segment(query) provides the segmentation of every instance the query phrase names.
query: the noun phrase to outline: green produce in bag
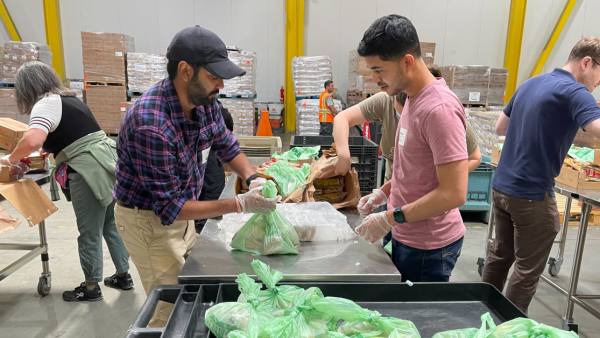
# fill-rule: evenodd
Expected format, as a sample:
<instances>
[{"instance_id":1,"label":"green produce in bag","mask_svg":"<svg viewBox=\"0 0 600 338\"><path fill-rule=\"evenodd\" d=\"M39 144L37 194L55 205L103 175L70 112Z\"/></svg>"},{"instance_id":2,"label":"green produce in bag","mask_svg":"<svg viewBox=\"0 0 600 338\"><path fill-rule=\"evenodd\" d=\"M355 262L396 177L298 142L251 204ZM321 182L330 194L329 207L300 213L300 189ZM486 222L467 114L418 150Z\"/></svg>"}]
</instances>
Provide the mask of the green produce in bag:
<instances>
[{"instance_id":1,"label":"green produce in bag","mask_svg":"<svg viewBox=\"0 0 600 338\"><path fill-rule=\"evenodd\" d=\"M497 326L491 337L496 338L578 338L577 334L571 331L567 331L545 325L527 318L517 318L503 323Z\"/></svg>"},{"instance_id":2,"label":"green produce in bag","mask_svg":"<svg viewBox=\"0 0 600 338\"><path fill-rule=\"evenodd\" d=\"M385 245L384 249L387 253L391 255L393 250L392 249L392 241L390 241Z\"/></svg>"},{"instance_id":3,"label":"green produce in bag","mask_svg":"<svg viewBox=\"0 0 600 338\"><path fill-rule=\"evenodd\" d=\"M232 302L220 303L208 309L205 315L205 324L217 338L223 338L228 337L230 333L237 330L246 331L257 333L262 323L270 321L274 318L270 313L259 310L260 301L256 298L262 285L255 282L244 273L238 276L237 282L240 292L245 295L246 303Z\"/></svg>"},{"instance_id":4,"label":"green produce in bag","mask_svg":"<svg viewBox=\"0 0 600 338\"><path fill-rule=\"evenodd\" d=\"M342 333L351 337L356 337L358 333L363 337L402 338L420 338L420 334L415 326L411 321L398 319L393 317L381 317L380 312L364 309L352 301L346 299L334 297L327 297L313 302L313 307L317 310L323 313L332 315L336 318L340 318L346 321L338 328L338 332Z\"/></svg>"},{"instance_id":5,"label":"green produce in bag","mask_svg":"<svg viewBox=\"0 0 600 338\"><path fill-rule=\"evenodd\" d=\"M258 294L258 298L267 311L271 311L282 310L286 309L292 305L292 301L296 295L304 290L297 286L289 285L275 286L280 282L283 277L282 273L276 270L271 270L269 266L259 260L253 260L251 265L259 280L263 282L267 288L267 290L261 290Z\"/></svg>"},{"instance_id":6,"label":"green produce in bag","mask_svg":"<svg viewBox=\"0 0 600 338\"><path fill-rule=\"evenodd\" d=\"M319 157L318 156L319 151L321 146L316 146L312 147L295 147L284 153L279 155L275 153L272 156L273 158L286 160L291 161L306 160Z\"/></svg>"},{"instance_id":7,"label":"green produce in bag","mask_svg":"<svg viewBox=\"0 0 600 338\"><path fill-rule=\"evenodd\" d=\"M267 214L255 214L235 234L230 245L232 248L252 253L256 255L287 254L298 254L297 246L300 242L297 234L292 224L276 210ZM274 182L269 180L264 185L262 191L263 196L269 198L275 198L277 195L277 189Z\"/></svg>"},{"instance_id":8,"label":"green produce in bag","mask_svg":"<svg viewBox=\"0 0 600 338\"><path fill-rule=\"evenodd\" d=\"M289 163L284 161L279 161L270 165L270 167L266 169L265 173L273 177L276 181L284 197L288 196L305 183L310 171L311 167L308 163L303 164L301 168L297 168L291 167Z\"/></svg>"},{"instance_id":9,"label":"green produce in bag","mask_svg":"<svg viewBox=\"0 0 600 338\"><path fill-rule=\"evenodd\" d=\"M482 326L478 329L474 328L462 329L453 330L437 333L431 338L490 338L495 337L491 334L495 331L496 326L493 321L489 313L485 313L485 314L481 316ZM488 324L490 329L487 329ZM513 338L510 336L506 338Z\"/></svg>"}]
</instances>

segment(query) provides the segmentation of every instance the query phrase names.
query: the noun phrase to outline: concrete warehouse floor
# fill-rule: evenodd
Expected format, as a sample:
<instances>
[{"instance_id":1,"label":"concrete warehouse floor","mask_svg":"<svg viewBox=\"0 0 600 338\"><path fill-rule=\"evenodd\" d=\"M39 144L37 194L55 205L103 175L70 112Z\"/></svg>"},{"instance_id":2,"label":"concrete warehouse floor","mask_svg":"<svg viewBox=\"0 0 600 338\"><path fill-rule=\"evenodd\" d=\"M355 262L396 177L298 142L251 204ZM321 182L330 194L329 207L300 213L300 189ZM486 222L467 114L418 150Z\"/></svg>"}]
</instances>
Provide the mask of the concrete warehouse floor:
<instances>
[{"instance_id":1,"label":"concrete warehouse floor","mask_svg":"<svg viewBox=\"0 0 600 338\"><path fill-rule=\"evenodd\" d=\"M80 267L76 240L78 236L74 212L70 203L63 198L55 204L60 210L47 220L50 262L52 274L52 292L42 299L36 292L41 269L40 259L36 259L0 283L0 337L38 338L123 337L137 315L146 297L133 262L131 271L136 287L131 291L120 291L103 287L104 300L96 303L67 303L62 300L62 291L76 287L84 278ZM483 253L486 234L486 224L472 221L465 215L467 229L462 253L451 280L455 282L468 281L480 281L476 261ZM529 315L532 319L553 326L560 327L566 303L565 298L544 282L541 283L530 307ZM581 274L579 293L588 294L600 294L600 259L595 251L600 245L600 227L589 228ZM37 228L29 228L24 221L20 227L0 236L0 242L35 243L39 240ZM580 337L598 337L600 322L575 305L575 320L580 326ZM576 228L571 226L566 247L565 262L559 275L553 279L563 287L567 288L576 237ZM0 256L0 266L5 267L24 253L4 250ZM106 247L104 253L104 275L108 276L115 272ZM15 218L19 214L6 202L1 203ZM289 135L283 135L284 150L289 148ZM600 301L588 301L596 308L600 309ZM45 184L42 189L49 195L49 185ZM556 248L551 254L556 254Z\"/></svg>"}]
</instances>

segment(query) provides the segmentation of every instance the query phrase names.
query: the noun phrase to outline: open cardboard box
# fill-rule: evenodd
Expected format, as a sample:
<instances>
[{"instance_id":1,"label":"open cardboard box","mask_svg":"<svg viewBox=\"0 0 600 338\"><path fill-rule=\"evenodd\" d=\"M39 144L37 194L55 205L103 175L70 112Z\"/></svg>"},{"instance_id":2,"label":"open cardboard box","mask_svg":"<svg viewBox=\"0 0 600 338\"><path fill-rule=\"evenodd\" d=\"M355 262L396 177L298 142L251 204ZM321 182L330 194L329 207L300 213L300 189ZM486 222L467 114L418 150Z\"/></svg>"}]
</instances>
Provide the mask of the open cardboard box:
<instances>
[{"instance_id":1,"label":"open cardboard box","mask_svg":"<svg viewBox=\"0 0 600 338\"><path fill-rule=\"evenodd\" d=\"M0 193L27 221L31 228L40 223L58 210L51 200L33 180L29 179L23 179L9 183L0 183ZM10 216L4 209L0 207L0 233L16 228L21 222L21 221Z\"/></svg>"},{"instance_id":2,"label":"open cardboard box","mask_svg":"<svg viewBox=\"0 0 600 338\"><path fill-rule=\"evenodd\" d=\"M591 182L586 180L586 175L584 172L578 171L567 166L568 165L563 165L560 172L559 176L555 177L555 182L563 184L577 189L588 190L600 190L600 182Z\"/></svg>"},{"instance_id":3,"label":"open cardboard box","mask_svg":"<svg viewBox=\"0 0 600 338\"><path fill-rule=\"evenodd\" d=\"M243 181L238 175L234 184L234 191L235 195L236 195L240 194L242 190L248 189L248 188L244 179ZM259 173L258 174L259 176L268 180L271 180L276 183L276 187L279 195L281 195L281 192L279 187L277 184L276 180L271 176L265 174Z\"/></svg>"}]
</instances>

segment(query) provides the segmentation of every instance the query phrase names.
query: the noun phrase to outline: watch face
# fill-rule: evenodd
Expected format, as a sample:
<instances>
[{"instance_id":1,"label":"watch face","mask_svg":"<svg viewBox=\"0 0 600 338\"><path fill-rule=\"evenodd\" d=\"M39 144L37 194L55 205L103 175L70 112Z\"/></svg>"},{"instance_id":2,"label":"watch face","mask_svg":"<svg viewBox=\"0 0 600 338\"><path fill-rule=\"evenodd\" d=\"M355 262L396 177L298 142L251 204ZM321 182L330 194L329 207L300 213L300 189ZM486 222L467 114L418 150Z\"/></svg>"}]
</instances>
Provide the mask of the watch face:
<instances>
[{"instance_id":1,"label":"watch face","mask_svg":"<svg viewBox=\"0 0 600 338\"><path fill-rule=\"evenodd\" d=\"M396 222L399 223L404 223L405 221L404 213L402 212L401 207L397 207L394 211L393 215Z\"/></svg>"}]
</instances>

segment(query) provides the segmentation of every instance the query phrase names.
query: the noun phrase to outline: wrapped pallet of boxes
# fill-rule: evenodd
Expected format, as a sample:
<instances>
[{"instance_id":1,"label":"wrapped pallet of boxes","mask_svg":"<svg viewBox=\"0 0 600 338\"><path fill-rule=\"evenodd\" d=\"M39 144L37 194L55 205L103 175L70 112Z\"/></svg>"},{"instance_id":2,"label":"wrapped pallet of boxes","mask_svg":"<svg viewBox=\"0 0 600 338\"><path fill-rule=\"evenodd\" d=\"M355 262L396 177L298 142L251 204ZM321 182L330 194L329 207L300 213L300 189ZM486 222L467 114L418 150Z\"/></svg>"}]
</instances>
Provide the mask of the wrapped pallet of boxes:
<instances>
[{"instance_id":1,"label":"wrapped pallet of boxes","mask_svg":"<svg viewBox=\"0 0 600 338\"><path fill-rule=\"evenodd\" d=\"M477 136L479 141L481 153L484 155L491 157L494 151L494 147L498 144L503 144L505 137L497 135L495 131L496 123L502 111L488 111L486 112L478 111L476 112L470 112L468 119L472 126L474 132Z\"/></svg>"},{"instance_id":2,"label":"wrapped pallet of boxes","mask_svg":"<svg viewBox=\"0 0 600 338\"><path fill-rule=\"evenodd\" d=\"M8 152L12 152L16 147L18 143L23 137L25 133L28 129L28 125L13 119L7 118L0 118L0 147Z\"/></svg>"},{"instance_id":3,"label":"wrapped pallet of boxes","mask_svg":"<svg viewBox=\"0 0 600 338\"><path fill-rule=\"evenodd\" d=\"M294 57L292 61L292 75L294 86L294 94L299 97L304 97L319 96L324 90L324 85L325 81L333 79L331 61L329 56L304 56L302 57Z\"/></svg>"},{"instance_id":4,"label":"wrapped pallet of boxes","mask_svg":"<svg viewBox=\"0 0 600 338\"><path fill-rule=\"evenodd\" d=\"M87 87L86 94L87 104L103 131L110 134L114 134L118 133L121 121L121 103L127 101L126 87L123 85L116 85L112 86L91 86Z\"/></svg>"},{"instance_id":5,"label":"wrapped pallet of boxes","mask_svg":"<svg viewBox=\"0 0 600 338\"><path fill-rule=\"evenodd\" d=\"M463 105L486 105L487 103L488 88L490 75L490 67L477 65L465 66L454 65L450 66L442 67L442 74L448 86L455 94Z\"/></svg>"},{"instance_id":6,"label":"wrapped pallet of boxes","mask_svg":"<svg viewBox=\"0 0 600 338\"><path fill-rule=\"evenodd\" d=\"M427 66L433 65L435 56L436 43L426 42L420 42L421 52L421 56Z\"/></svg>"},{"instance_id":7,"label":"wrapped pallet of boxes","mask_svg":"<svg viewBox=\"0 0 600 338\"><path fill-rule=\"evenodd\" d=\"M488 106L504 106L504 98L508 75L508 69L504 68L490 68L490 73L488 90L487 103Z\"/></svg>"},{"instance_id":8,"label":"wrapped pallet of boxes","mask_svg":"<svg viewBox=\"0 0 600 338\"><path fill-rule=\"evenodd\" d=\"M120 107L121 116L121 120L123 120L124 119L127 112L132 105L135 101L136 100L131 100L133 101L123 102L121 104L121 109Z\"/></svg>"},{"instance_id":9,"label":"wrapped pallet of boxes","mask_svg":"<svg viewBox=\"0 0 600 338\"><path fill-rule=\"evenodd\" d=\"M224 108L227 108L232 117L234 124L233 134L237 136L254 136L256 123L255 120L254 100L221 99L220 101L223 105Z\"/></svg>"},{"instance_id":10,"label":"wrapped pallet of boxes","mask_svg":"<svg viewBox=\"0 0 600 338\"><path fill-rule=\"evenodd\" d=\"M135 46L133 37L124 34L97 32L81 32L84 75L86 82L126 82L126 61L127 53L135 52Z\"/></svg>"},{"instance_id":11,"label":"wrapped pallet of boxes","mask_svg":"<svg viewBox=\"0 0 600 338\"><path fill-rule=\"evenodd\" d=\"M242 95L245 97L253 97L256 92L256 66L257 62L256 53L247 51L232 50L227 52L229 60L243 69L247 73L243 76L233 78L228 80L224 80L224 88L220 92L221 94L230 95Z\"/></svg>"},{"instance_id":12,"label":"wrapped pallet of boxes","mask_svg":"<svg viewBox=\"0 0 600 338\"><path fill-rule=\"evenodd\" d=\"M17 119L18 115L15 96L15 88L0 88L0 118L8 118Z\"/></svg>"},{"instance_id":13,"label":"wrapped pallet of boxes","mask_svg":"<svg viewBox=\"0 0 600 338\"><path fill-rule=\"evenodd\" d=\"M167 76L167 72L166 68L167 62L165 55L159 54L129 52L127 55L127 71L128 89L133 92L138 94L142 93L158 82L162 80Z\"/></svg>"},{"instance_id":14,"label":"wrapped pallet of boxes","mask_svg":"<svg viewBox=\"0 0 600 338\"><path fill-rule=\"evenodd\" d=\"M296 102L296 135L303 136L318 136L320 131L319 112L319 99L304 99ZM334 99L334 105L339 112L343 109L340 101Z\"/></svg>"},{"instance_id":15,"label":"wrapped pallet of boxes","mask_svg":"<svg viewBox=\"0 0 600 338\"><path fill-rule=\"evenodd\" d=\"M2 77L4 81L14 81L18 69L25 63L31 61L40 61L52 67L52 54L48 45L34 42L26 42L10 41L5 43L4 48L4 55L2 73Z\"/></svg>"}]
</instances>

